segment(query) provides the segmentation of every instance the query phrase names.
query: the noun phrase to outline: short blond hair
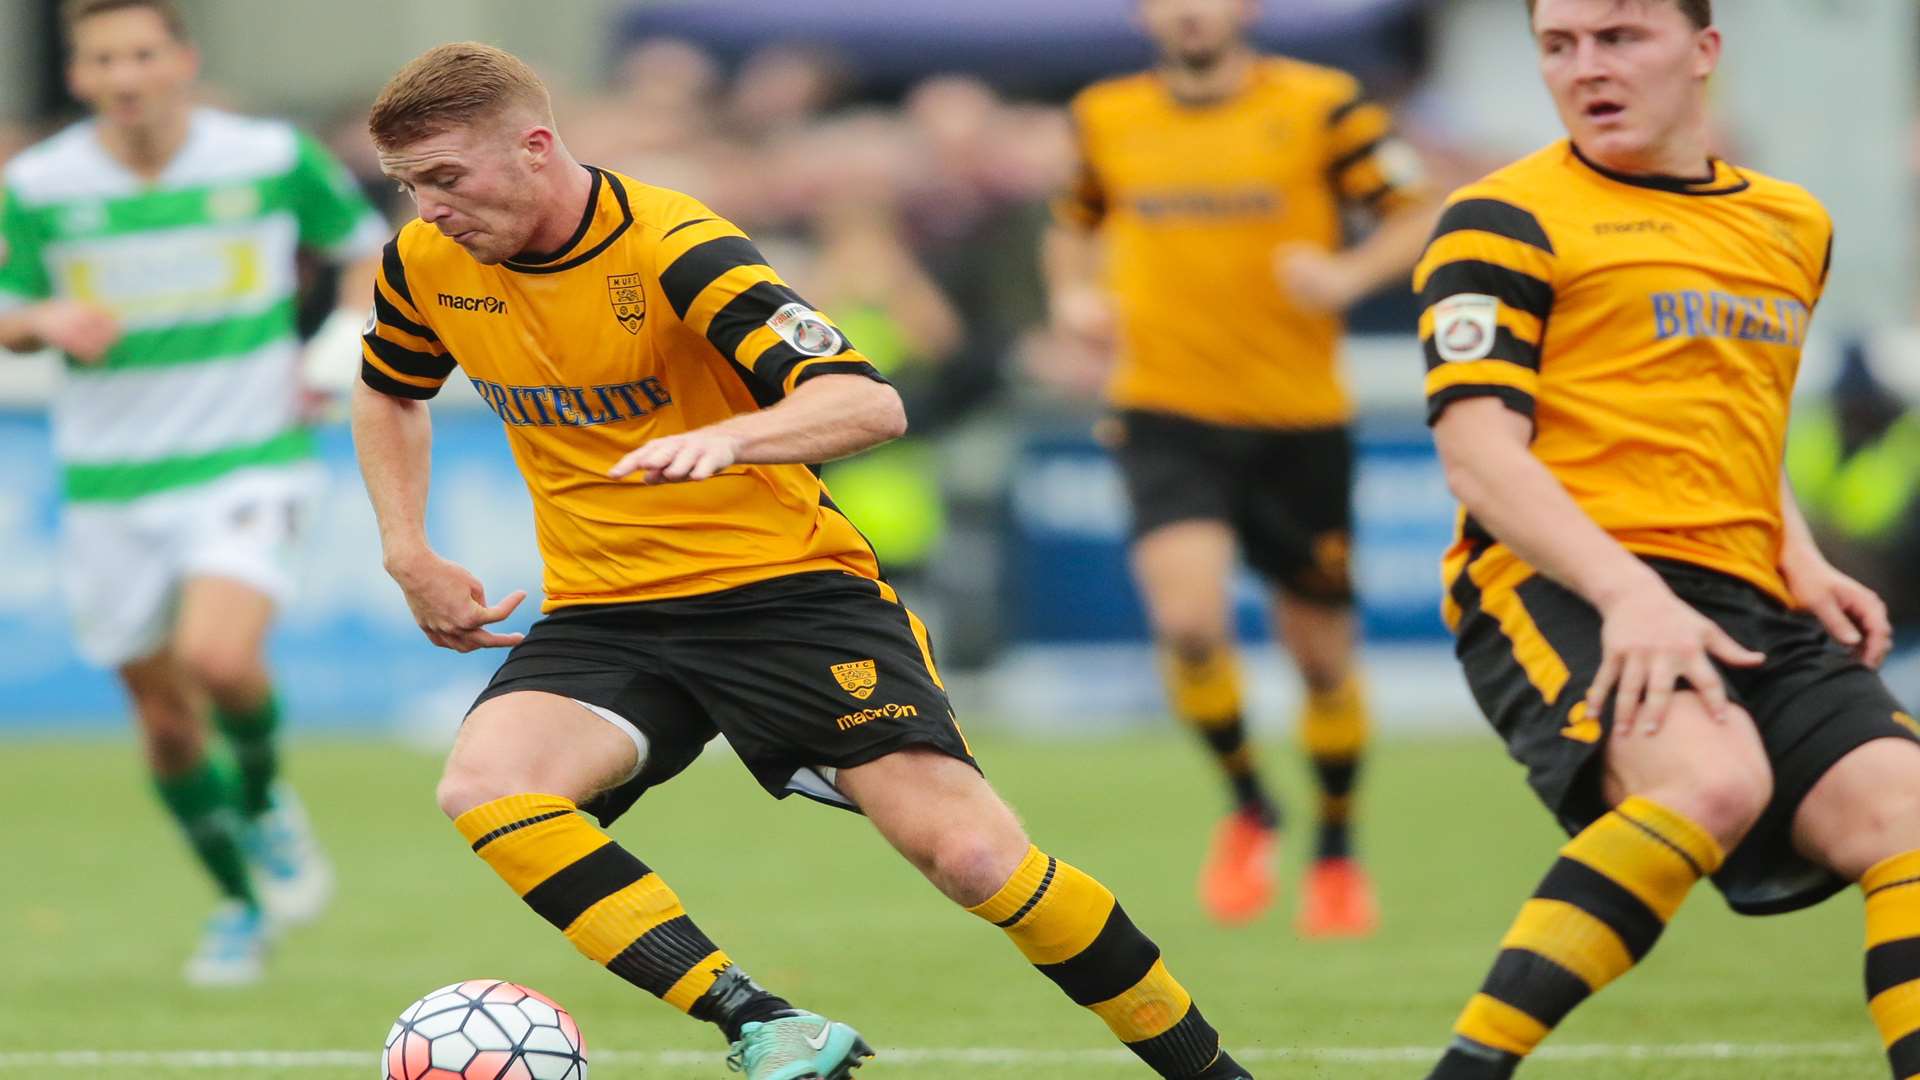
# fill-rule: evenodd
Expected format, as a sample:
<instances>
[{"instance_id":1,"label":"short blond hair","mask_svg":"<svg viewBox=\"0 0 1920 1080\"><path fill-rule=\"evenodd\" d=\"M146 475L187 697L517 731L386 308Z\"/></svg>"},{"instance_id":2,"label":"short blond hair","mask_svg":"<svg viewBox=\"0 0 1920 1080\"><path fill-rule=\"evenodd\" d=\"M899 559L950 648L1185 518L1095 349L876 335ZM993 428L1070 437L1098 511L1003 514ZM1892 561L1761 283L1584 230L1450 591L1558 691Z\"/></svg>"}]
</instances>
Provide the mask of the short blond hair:
<instances>
[{"instance_id":1,"label":"short blond hair","mask_svg":"<svg viewBox=\"0 0 1920 1080\"><path fill-rule=\"evenodd\" d=\"M493 119L514 108L529 109L551 126L551 99L543 82L527 64L509 52L477 42L459 42L437 46L408 63L387 83L370 111L368 129L375 147L386 150L402 147L458 126Z\"/></svg>"},{"instance_id":2,"label":"short blond hair","mask_svg":"<svg viewBox=\"0 0 1920 1080\"><path fill-rule=\"evenodd\" d=\"M1697 29L1705 29L1713 24L1712 0L1670 0ZM1530 16L1534 13L1538 0L1527 0L1527 8Z\"/></svg>"}]
</instances>

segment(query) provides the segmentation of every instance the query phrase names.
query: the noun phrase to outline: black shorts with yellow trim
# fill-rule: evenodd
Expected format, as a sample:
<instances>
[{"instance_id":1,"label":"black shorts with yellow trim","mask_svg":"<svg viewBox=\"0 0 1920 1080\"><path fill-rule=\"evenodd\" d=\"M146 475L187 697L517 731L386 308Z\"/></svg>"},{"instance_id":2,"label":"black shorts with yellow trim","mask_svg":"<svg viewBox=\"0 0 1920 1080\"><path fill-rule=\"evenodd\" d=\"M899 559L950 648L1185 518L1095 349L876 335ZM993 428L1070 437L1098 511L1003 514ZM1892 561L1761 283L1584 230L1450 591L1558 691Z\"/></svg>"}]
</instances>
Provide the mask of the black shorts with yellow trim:
<instances>
[{"instance_id":1,"label":"black shorts with yellow trim","mask_svg":"<svg viewBox=\"0 0 1920 1080\"><path fill-rule=\"evenodd\" d=\"M941 683L925 628L884 582L836 571L789 575L687 599L561 607L539 620L512 651L474 705L514 692L540 690L608 710L640 730L648 750L635 776L581 806L609 825L648 789L669 780L691 764L715 735L723 735L762 786L779 799L796 792L843 808L858 809L835 788L836 773L910 747L929 748L977 766Z\"/></svg>"},{"instance_id":2,"label":"black shorts with yellow trim","mask_svg":"<svg viewBox=\"0 0 1920 1080\"><path fill-rule=\"evenodd\" d=\"M1118 414L1112 432L1113 449L1132 504L1132 535L1137 539L1163 526L1190 520L1217 520L1231 526L1248 564L1272 584L1301 599L1330 606L1349 607L1354 597L1349 566L1354 455L1350 431L1342 426L1299 429L1271 429L1228 426L1165 413L1129 409Z\"/></svg>"},{"instance_id":3,"label":"black shorts with yellow trim","mask_svg":"<svg viewBox=\"0 0 1920 1080\"><path fill-rule=\"evenodd\" d=\"M1812 788L1839 760L1865 743L1890 737L1920 742L1913 723L1876 673L1862 665L1808 613L1790 609L1748 582L1691 564L1661 559L1646 559L1681 600L1707 616L1743 645L1767 654L1767 663L1756 669L1719 668L1731 699L1747 711L1758 729L1774 773L1774 796L1760 820L1713 880L1732 908L1744 914L1759 915L1797 910L1818 903L1849 884L1795 852L1791 836L1794 815ZM1449 596L1459 613L1456 648L1471 691L1514 758L1528 769L1529 783L1571 836L1609 810L1602 793L1603 750L1611 724L1611 707L1598 717L1589 716L1582 700L1602 660L1601 619L1581 597L1538 574L1501 547L1482 548L1453 581Z\"/></svg>"}]
</instances>

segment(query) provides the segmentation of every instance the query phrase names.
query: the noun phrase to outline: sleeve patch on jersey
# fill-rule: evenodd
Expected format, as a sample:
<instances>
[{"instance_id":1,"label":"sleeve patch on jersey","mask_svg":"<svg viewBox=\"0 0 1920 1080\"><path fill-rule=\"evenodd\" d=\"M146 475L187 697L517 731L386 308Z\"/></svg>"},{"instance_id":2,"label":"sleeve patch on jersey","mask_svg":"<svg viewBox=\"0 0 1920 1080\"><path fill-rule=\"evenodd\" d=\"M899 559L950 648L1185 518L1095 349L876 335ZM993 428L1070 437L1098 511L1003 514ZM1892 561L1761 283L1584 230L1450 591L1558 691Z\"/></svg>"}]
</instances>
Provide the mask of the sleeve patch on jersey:
<instances>
[{"instance_id":1,"label":"sleeve patch on jersey","mask_svg":"<svg viewBox=\"0 0 1920 1080\"><path fill-rule=\"evenodd\" d=\"M1491 354L1495 343L1500 306L1499 299L1490 295L1466 293L1450 296L1434 305L1434 344L1441 358L1450 362L1464 362L1485 359Z\"/></svg>"},{"instance_id":2,"label":"sleeve patch on jersey","mask_svg":"<svg viewBox=\"0 0 1920 1080\"><path fill-rule=\"evenodd\" d=\"M802 303L789 303L779 308L767 321L766 325L786 343L804 355L819 357L834 355L843 349L843 339L838 331L817 312Z\"/></svg>"},{"instance_id":3,"label":"sleeve patch on jersey","mask_svg":"<svg viewBox=\"0 0 1920 1080\"><path fill-rule=\"evenodd\" d=\"M1410 189L1424 186L1427 178L1424 164L1418 152L1403 138L1389 136L1374 153L1374 159L1381 174L1391 186L1400 189Z\"/></svg>"}]
</instances>

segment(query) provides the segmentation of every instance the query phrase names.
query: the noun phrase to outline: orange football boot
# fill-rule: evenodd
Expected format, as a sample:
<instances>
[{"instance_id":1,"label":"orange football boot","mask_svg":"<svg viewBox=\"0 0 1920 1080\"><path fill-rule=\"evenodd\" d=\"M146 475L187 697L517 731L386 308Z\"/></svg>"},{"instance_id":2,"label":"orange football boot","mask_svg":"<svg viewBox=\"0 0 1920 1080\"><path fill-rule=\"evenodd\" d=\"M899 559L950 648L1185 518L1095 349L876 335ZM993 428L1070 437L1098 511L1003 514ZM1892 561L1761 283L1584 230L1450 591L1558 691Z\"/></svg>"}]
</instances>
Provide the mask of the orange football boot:
<instances>
[{"instance_id":1,"label":"orange football boot","mask_svg":"<svg viewBox=\"0 0 1920 1080\"><path fill-rule=\"evenodd\" d=\"M1278 830L1265 824L1256 814L1239 810L1223 820L1217 827L1210 851L1199 880L1199 898L1204 909L1215 920L1226 925L1242 925L1259 917L1272 903L1278 890L1276 869Z\"/></svg>"},{"instance_id":2,"label":"orange football boot","mask_svg":"<svg viewBox=\"0 0 1920 1080\"><path fill-rule=\"evenodd\" d=\"M1369 936L1379 927L1378 904L1370 878L1358 862L1348 857L1317 859L1307 873L1297 925L1300 934L1310 938L1357 938Z\"/></svg>"}]
</instances>

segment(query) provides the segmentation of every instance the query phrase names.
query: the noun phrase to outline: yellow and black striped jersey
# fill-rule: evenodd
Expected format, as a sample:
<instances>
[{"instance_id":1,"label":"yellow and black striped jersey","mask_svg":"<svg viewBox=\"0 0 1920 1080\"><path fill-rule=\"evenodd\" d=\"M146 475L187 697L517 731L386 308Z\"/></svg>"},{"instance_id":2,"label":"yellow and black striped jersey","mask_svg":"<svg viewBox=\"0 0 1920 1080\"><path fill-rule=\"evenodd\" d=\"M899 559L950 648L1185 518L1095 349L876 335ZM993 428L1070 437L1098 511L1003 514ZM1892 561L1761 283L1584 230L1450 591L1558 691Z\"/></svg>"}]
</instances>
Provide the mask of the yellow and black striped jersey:
<instances>
[{"instance_id":1,"label":"yellow and black striped jersey","mask_svg":"<svg viewBox=\"0 0 1920 1080\"><path fill-rule=\"evenodd\" d=\"M594 168L592 195L579 229L562 251L485 266L425 222L410 222L386 248L363 354L362 381L387 395L432 398L457 365L502 423L533 500L545 572L546 606L650 600L703 594L792 573L832 569L877 578L873 550L833 504L815 472L805 465L737 465L706 481L652 486L605 476L622 455L652 439L692 430L775 403L809 377L837 373L880 377L831 322L785 285L742 231L687 196Z\"/></svg>"},{"instance_id":2,"label":"yellow and black striped jersey","mask_svg":"<svg viewBox=\"0 0 1920 1080\"><path fill-rule=\"evenodd\" d=\"M1285 244L1305 244L1332 251L1342 244L1345 206L1390 212L1408 199L1419 175L1418 156L1393 136L1390 114L1364 97L1357 81L1342 72L1286 59L1260 59L1246 87L1228 100L1202 105L1182 103L1155 72L1094 84L1072 104L1081 158L1078 181L1055 210L1069 224L1099 228L1106 244L1106 280L1121 312L1121 353L1109 393L1115 406L1168 412L1210 422L1257 427L1313 427L1344 423L1352 410L1335 365L1343 320L1296 306L1277 279L1276 255Z\"/></svg>"},{"instance_id":3,"label":"yellow and black striped jersey","mask_svg":"<svg viewBox=\"0 0 1920 1080\"><path fill-rule=\"evenodd\" d=\"M1832 251L1832 221L1817 200L1797 186L1714 160L1711 176L1695 180L1622 176L1589 163L1570 142L1561 142L1459 191L1450 200L1414 278L1421 301L1430 421L1460 398L1492 395L1535 421L1534 452L1591 518L1631 552L1685 561L1739 577L1788 602L1777 562L1783 534L1780 482L1790 398L1813 310L1823 289ZM1449 557L1449 580L1474 556L1513 557L1464 516L1460 540Z\"/></svg>"}]
</instances>

